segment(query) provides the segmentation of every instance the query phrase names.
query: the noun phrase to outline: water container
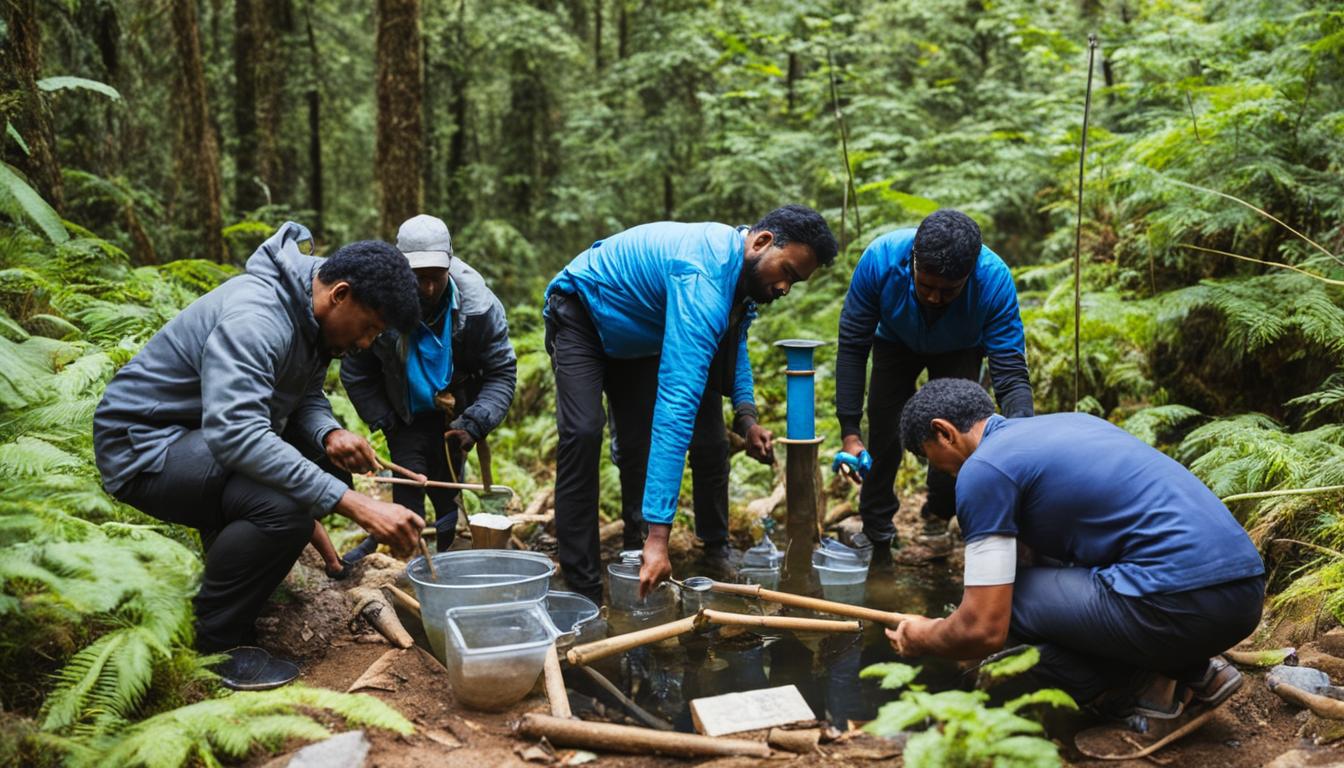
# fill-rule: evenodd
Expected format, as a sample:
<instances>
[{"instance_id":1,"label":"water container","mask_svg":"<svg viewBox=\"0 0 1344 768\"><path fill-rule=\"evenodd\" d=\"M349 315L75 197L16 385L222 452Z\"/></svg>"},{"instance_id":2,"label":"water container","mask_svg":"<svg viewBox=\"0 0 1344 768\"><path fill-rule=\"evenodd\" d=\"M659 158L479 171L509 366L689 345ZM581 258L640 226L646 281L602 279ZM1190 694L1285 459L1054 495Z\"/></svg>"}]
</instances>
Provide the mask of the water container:
<instances>
[{"instance_id":1,"label":"water container","mask_svg":"<svg viewBox=\"0 0 1344 768\"><path fill-rule=\"evenodd\" d=\"M542 603L538 602L458 607L445 611L445 634L447 641L445 663L456 700L467 707L485 711L502 711L525 698L541 674L546 654L559 633L552 623Z\"/></svg>"}]
</instances>

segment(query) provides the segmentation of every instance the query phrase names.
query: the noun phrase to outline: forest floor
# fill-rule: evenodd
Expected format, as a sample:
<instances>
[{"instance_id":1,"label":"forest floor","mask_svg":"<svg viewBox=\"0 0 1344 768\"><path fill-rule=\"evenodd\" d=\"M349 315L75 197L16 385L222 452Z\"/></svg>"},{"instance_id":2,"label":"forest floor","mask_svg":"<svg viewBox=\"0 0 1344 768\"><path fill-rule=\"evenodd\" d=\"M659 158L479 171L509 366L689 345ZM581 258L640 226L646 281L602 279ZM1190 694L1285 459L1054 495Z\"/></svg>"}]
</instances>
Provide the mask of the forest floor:
<instances>
[{"instance_id":1,"label":"forest floor","mask_svg":"<svg viewBox=\"0 0 1344 768\"><path fill-rule=\"evenodd\" d=\"M289 577L279 599L261 621L262 643L276 653L300 660L304 684L344 691L385 654L392 654L390 665L367 692L395 707L416 725L416 732L406 737L372 730L368 735L372 745L366 765L372 768L408 768L425 765L476 767L578 764L596 759L599 764L614 766L683 765L689 760L587 753L544 745L513 735L513 724L526 712L550 713L540 682L527 699L502 713L480 713L456 705L445 668L429 653L419 622L403 612L403 622L419 646L395 652L360 620L351 620L357 599L349 590L354 581L332 582L324 574L310 549ZM1261 672L1245 670L1246 684L1203 728L1146 760L1111 762L1086 759L1067 745L1060 750L1071 766L1158 765L1224 768L1344 765L1344 740L1329 746L1315 746L1344 736L1344 723L1325 721L1286 703L1266 688ZM1323 628L1284 621L1271 630L1267 621L1255 644L1262 648L1298 645L1304 662L1329 672L1337 684L1344 679L1344 640L1312 642ZM851 732L806 756L783 754L781 758L799 766L899 764L900 743ZM567 677L576 716L627 723L615 701L582 680ZM295 744L285 755L253 759L248 765L280 768L301 745ZM760 759L736 757L696 763L725 767L760 763ZM692 556L688 536L679 547L682 560ZM1062 745L1072 743L1066 728L1053 734ZM911 512L898 522L913 529L917 517ZM1116 751L1130 752L1133 747L1117 742ZM948 568L948 578L958 571L955 563ZM739 735L764 739L763 733ZM905 504L904 510L918 509L917 504Z\"/></svg>"}]
</instances>

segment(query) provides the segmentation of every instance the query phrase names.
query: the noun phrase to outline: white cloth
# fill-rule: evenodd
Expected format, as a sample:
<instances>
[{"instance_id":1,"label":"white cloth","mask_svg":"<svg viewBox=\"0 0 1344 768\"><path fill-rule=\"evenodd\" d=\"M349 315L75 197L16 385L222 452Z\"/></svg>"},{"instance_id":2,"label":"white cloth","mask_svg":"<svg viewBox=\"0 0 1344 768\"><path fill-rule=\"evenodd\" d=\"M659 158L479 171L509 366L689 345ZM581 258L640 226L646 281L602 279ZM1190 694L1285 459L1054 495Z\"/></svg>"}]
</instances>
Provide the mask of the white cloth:
<instances>
[{"instance_id":1,"label":"white cloth","mask_svg":"<svg viewBox=\"0 0 1344 768\"><path fill-rule=\"evenodd\" d=\"M964 587L1012 584L1015 580L1017 553L1016 537L1002 534L982 537L968 543L965 548Z\"/></svg>"}]
</instances>

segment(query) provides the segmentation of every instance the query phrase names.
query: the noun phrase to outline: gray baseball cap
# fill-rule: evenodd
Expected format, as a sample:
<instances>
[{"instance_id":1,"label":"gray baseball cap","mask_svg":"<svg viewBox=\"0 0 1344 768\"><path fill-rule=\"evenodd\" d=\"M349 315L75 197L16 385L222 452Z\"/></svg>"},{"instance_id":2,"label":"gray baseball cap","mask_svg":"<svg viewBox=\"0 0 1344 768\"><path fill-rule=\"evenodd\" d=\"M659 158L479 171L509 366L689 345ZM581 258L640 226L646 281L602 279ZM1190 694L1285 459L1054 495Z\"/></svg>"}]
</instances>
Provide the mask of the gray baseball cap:
<instances>
[{"instance_id":1,"label":"gray baseball cap","mask_svg":"<svg viewBox=\"0 0 1344 768\"><path fill-rule=\"evenodd\" d=\"M447 226L440 218L424 214L420 214L406 221L398 228L397 247L407 258L412 269L430 267L449 268L452 255L451 237Z\"/></svg>"}]
</instances>

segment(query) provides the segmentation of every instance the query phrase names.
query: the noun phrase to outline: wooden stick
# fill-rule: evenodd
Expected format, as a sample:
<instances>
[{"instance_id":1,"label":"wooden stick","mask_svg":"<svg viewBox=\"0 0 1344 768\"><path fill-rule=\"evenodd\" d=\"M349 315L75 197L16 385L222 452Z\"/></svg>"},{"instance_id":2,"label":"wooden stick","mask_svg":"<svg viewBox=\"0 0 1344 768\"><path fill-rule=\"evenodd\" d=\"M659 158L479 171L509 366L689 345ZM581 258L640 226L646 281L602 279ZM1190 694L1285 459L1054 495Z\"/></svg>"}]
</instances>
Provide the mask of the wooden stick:
<instances>
[{"instance_id":1,"label":"wooden stick","mask_svg":"<svg viewBox=\"0 0 1344 768\"><path fill-rule=\"evenodd\" d=\"M388 596L391 602L413 614L418 618L421 618L421 606L419 601L394 585L389 584L383 586L384 593Z\"/></svg>"},{"instance_id":2,"label":"wooden stick","mask_svg":"<svg viewBox=\"0 0 1344 768\"><path fill-rule=\"evenodd\" d=\"M466 490L481 493L504 490L516 496L516 492L510 487L496 484L488 488L480 484L426 480L422 482L410 479L374 476L367 478L374 482L397 485L405 485L451 489Z\"/></svg>"},{"instance_id":3,"label":"wooden stick","mask_svg":"<svg viewBox=\"0 0 1344 768\"><path fill-rule=\"evenodd\" d=\"M698 614L660 625L570 648L565 656L571 664L577 666L585 665L604 658L622 653L631 649L681 635L691 631L703 622L702 615Z\"/></svg>"},{"instance_id":4,"label":"wooden stick","mask_svg":"<svg viewBox=\"0 0 1344 768\"><path fill-rule=\"evenodd\" d=\"M619 702L640 720L650 727L663 731L671 731L675 729L671 723L650 713L624 694L609 680L605 676L588 666L576 667L583 671L596 683Z\"/></svg>"},{"instance_id":5,"label":"wooden stick","mask_svg":"<svg viewBox=\"0 0 1344 768\"><path fill-rule=\"evenodd\" d=\"M1308 692L1286 684L1271 685L1271 690L1286 701L1308 709L1321 718L1336 720L1344 720L1344 702L1321 695Z\"/></svg>"},{"instance_id":6,"label":"wooden stick","mask_svg":"<svg viewBox=\"0 0 1344 768\"><path fill-rule=\"evenodd\" d=\"M772 750L763 742L743 739L721 738L674 732L666 732L637 727L559 718L542 714L528 713L518 723L517 730L520 735L532 738L545 738L554 745L631 754L656 754L684 757L740 756L769 757Z\"/></svg>"},{"instance_id":7,"label":"wooden stick","mask_svg":"<svg viewBox=\"0 0 1344 768\"><path fill-rule=\"evenodd\" d=\"M552 715L561 718L571 718L572 714L560 664L558 653L553 643L547 650L543 668L544 684Z\"/></svg>"},{"instance_id":8,"label":"wooden stick","mask_svg":"<svg viewBox=\"0 0 1344 768\"><path fill-rule=\"evenodd\" d=\"M428 481L427 477L420 473L412 471L390 461L379 458L378 461L381 466L404 476L414 481L418 484L424 483Z\"/></svg>"},{"instance_id":9,"label":"wooden stick","mask_svg":"<svg viewBox=\"0 0 1344 768\"><path fill-rule=\"evenodd\" d=\"M866 607L764 589L760 585L748 584L734 584L715 581L711 590L716 592L760 599L785 605L859 619L891 627L895 627L904 621L916 617L911 614L882 611Z\"/></svg>"},{"instance_id":10,"label":"wooden stick","mask_svg":"<svg viewBox=\"0 0 1344 768\"><path fill-rule=\"evenodd\" d=\"M417 539L419 546L420 552L426 561L428 569L433 580L438 581L437 571L431 554L428 549L425 539L421 537Z\"/></svg>"},{"instance_id":11,"label":"wooden stick","mask_svg":"<svg viewBox=\"0 0 1344 768\"><path fill-rule=\"evenodd\" d=\"M706 609L702 611L706 621L713 624L762 627L803 631L836 632L860 632L863 625L857 621L838 621L793 617L752 615Z\"/></svg>"},{"instance_id":12,"label":"wooden stick","mask_svg":"<svg viewBox=\"0 0 1344 768\"><path fill-rule=\"evenodd\" d=\"M822 731L818 728L795 730L787 730L779 728L771 728L767 735L767 744L774 748L798 754L811 754L817 751Z\"/></svg>"},{"instance_id":13,"label":"wooden stick","mask_svg":"<svg viewBox=\"0 0 1344 768\"><path fill-rule=\"evenodd\" d=\"M394 609L388 603L375 599L369 601L361 611L361 615L381 634L393 645L398 648L409 648L415 643L397 617Z\"/></svg>"}]
</instances>

